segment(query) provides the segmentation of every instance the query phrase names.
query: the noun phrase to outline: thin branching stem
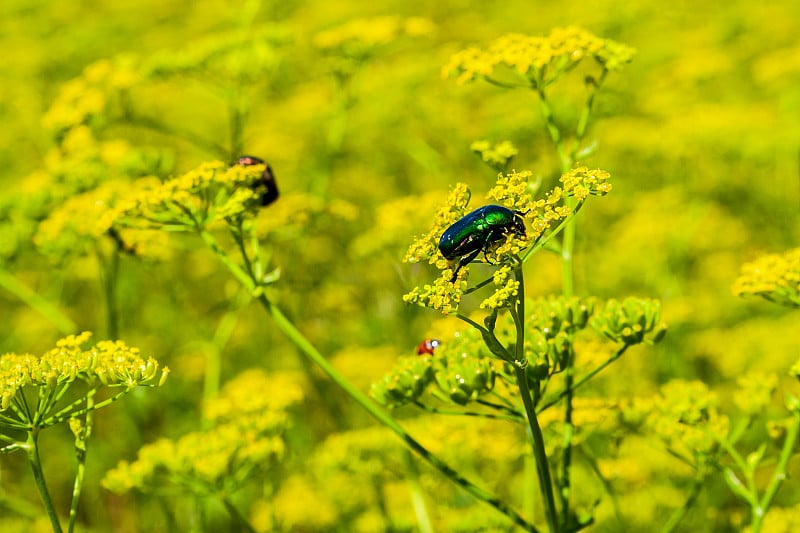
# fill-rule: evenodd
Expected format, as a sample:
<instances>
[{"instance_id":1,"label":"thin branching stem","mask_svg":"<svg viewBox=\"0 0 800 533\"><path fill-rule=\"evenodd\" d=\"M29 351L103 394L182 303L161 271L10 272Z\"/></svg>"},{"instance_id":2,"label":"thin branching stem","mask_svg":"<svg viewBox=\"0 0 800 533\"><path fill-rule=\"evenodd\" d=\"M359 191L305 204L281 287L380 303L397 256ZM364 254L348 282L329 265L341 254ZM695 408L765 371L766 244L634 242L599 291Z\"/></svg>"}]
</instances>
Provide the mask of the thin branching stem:
<instances>
[{"instance_id":1,"label":"thin branching stem","mask_svg":"<svg viewBox=\"0 0 800 533\"><path fill-rule=\"evenodd\" d=\"M626 351L629 345L624 345L614 354L608 359L597 367L580 378L573 383L571 389L573 392L592 379L596 375L615 361ZM537 409L537 413L540 413L559 402L562 399L567 396L569 389L566 388L555 397L541 405Z\"/></svg>"},{"instance_id":2,"label":"thin branching stem","mask_svg":"<svg viewBox=\"0 0 800 533\"><path fill-rule=\"evenodd\" d=\"M548 526L551 533L558 533L560 529L549 466L543 435L538 420L525 369L528 363L525 357L524 344L525 333L524 322L524 279L521 262L514 269L515 278L519 283L519 292L516 305L510 308L511 314L514 320L516 332L515 352L513 364L515 371L520 394L528 419L532 440L532 447L537 469L541 494L543 499Z\"/></svg>"},{"instance_id":3,"label":"thin branching stem","mask_svg":"<svg viewBox=\"0 0 800 533\"><path fill-rule=\"evenodd\" d=\"M310 342L295 326L274 302L270 300L256 281L224 252L211 234L200 226L196 226L197 232L220 260L247 289L251 290L278 327L297 347L306 358L320 368L330 379L380 423L396 434L406 445L452 481L482 502L483 501L511 519L514 523L530 532L537 533L537 529L517 512L496 496L481 488L464 477L407 433L397 421L385 412L371 399L342 375Z\"/></svg>"},{"instance_id":4,"label":"thin branching stem","mask_svg":"<svg viewBox=\"0 0 800 533\"><path fill-rule=\"evenodd\" d=\"M450 410L442 409L430 406L419 401L413 401L414 405L426 411L434 414L452 416L462 416L483 418L487 419L506 420L517 422L524 421L524 417L516 415L501 414L493 413L487 413L472 411Z\"/></svg>"}]
</instances>

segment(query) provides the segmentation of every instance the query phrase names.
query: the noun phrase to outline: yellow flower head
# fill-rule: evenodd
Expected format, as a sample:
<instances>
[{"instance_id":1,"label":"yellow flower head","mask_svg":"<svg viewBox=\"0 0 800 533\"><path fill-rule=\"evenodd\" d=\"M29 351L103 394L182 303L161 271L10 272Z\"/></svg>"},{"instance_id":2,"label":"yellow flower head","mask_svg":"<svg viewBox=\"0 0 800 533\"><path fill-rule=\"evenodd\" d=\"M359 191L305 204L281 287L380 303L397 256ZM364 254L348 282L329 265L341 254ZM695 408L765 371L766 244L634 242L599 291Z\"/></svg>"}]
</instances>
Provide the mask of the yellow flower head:
<instances>
[{"instance_id":1,"label":"yellow flower head","mask_svg":"<svg viewBox=\"0 0 800 533\"><path fill-rule=\"evenodd\" d=\"M493 79L499 68L511 69L537 87L545 87L573 68L585 58L593 57L604 71L618 70L632 59L634 52L632 48L610 40L600 38L582 29L570 27L555 29L546 37L517 34L507 34L490 43L486 48L471 47L454 54L442 71L443 78L455 75L459 84L481 78Z\"/></svg>"},{"instance_id":2,"label":"yellow flower head","mask_svg":"<svg viewBox=\"0 0 800 533\"><path fill-rule=\"evenodd\" d=\"M717 397L703 382L694 381L673 380L662 387L660 393L654 397L635 401L623 416L629 417L633 414L634 418L639 417L652 432L662 439L670 449L688 459L693 458L697 461L701 461L708 457L710 452L718 445L719 440L726 438L730 427L729 419L719 412Z\"/></svg>"},{"instance_id":3,"label":"yellow flower head","mask_svg":"<svg viewBox=\"0 0 800 533\"><path fill-rule=\"evenodd\" d=\"M313 42L319 48L326 51L337 51L343 55L359 58L364 56L377 47L387 44L404 35L415 36L430 34L436 27L430 20L418 17L413 17L406 19L396 16L382 16L368 19L355 19L334 28L318 33L315 37Z\"/></svg>"},{"instance_id":4,"label":"yellow flower head","mask_svg":"<svg viewBox=\"0 0 800 533\"><path fill-rule=\"evenodd\" d=\"M132 56L119 56L111 60L104 59L87 66L80 76L62 85L61 89L54 102L44 116L43 123L45 128L57 134L87 123L108 113L108 108L118 94L133 87L140 79L137 66Z\"/></svg>"},{"instance_id":5,"label":"yellow flower head","mask_svg":"<svg viewBox=\"0 0 800 533\"><path fill-rule=\"evenodd\" d=\"M181 226L192 228L209 225L222 220L254 216L260 203L263 185L260 178L266 166L262 165L243 166L239 165L229 166L219 161L202 163L198 168L164 182L159 182L150 178L141 180L134 186L137 192L120 204L120 220L123 225L155 229L160 227Z\"/></svg>"},{"instance_id":6,"label":"yellow flower head","mask_svg":"<svg viewBox=\"0 0 800 533\"><path fill-rule=\"evenodd\" d=\"M733 293L740 296L749 295L756 295L773 302L790 307L800 307L800 247L781 254L773 254L765 255L743 266L741 274L732 287Z\"/></svg>"},{"instance_id":7,"label":"yellow flower head","mask_svg":"<svg viewBox=\"0 0 800 533\"><path fill-rule=\"evenodd\" d=\"M28 354L6 354L0 357L0 410L7 410L13 401L18 400L17 392L24 387L28 387L53 389L60 385L66 385L78 380L93 386L123 387L128 389L139 386L153 386L162 384L169 371L165 366L159 373L159 363L151 357L143 358L138 349L130 347L121 341L101 341L91 348L86 349L82 348L92 334L85 332L79 335L67 337L59 341L55 348L38 357Z\"/></svg>"},{"instance_id":8,"label":"yellow flower head","mask_svg":"<svg viewBox=\"0 0 800 533\"><path fill-rule=\"evenodd\" d=\"M497 288L493 294L482 302L479 306L483 309L493 310L510 307L515 303L517 298L520 284L512 275L512 268L508 265L504 265L496 271L493 276L493 283Z\"/></svg>"},{"instance_id":9,"label":"yellow flower head","mask_svg":"<svg viewBox=\"0 0 800 533\"><path fill-rule=\"evenodd\" d=\"M590 195L603 195L610 191L609 174L604 171L579 167L564 174L561 178L562 185L552 190L542 199L534 200L533 195L535 189L529 182L532 173L528 171L515 171L505 174L499 174L495 184L485 196L494 203L516 212L527 222L526 235L521 235L512 231L499 241L490 243L482 250L487 261L494 264L508 264L518 260L520 255L525 249L539 241L549 229L553 229L573 212L566 204L566 198L575 197L580 203ZM460 183L450 193L447 203L437 211L431 229L413 242L407 251L404 261L409 263L426 262L440 269L440 275L433 285L428 284L415 288L402 298L407 302L439 310L446 314L456 311L467 285L468 266L459 269L454 279L454 263L447 260L438 248L443 233L455 222L467 214L471 192L465 184ZM495 277L496 294L482 302L482 308L495 309L512 305L519 287L518 282L510 277L511 268L507 268Z\"/></svg>"},{"instance_id":10,"label":"yellow flower head","mask_svg":"<svg viewBox=\"0 0 800 533\"><path fill-rule=\"evenodd\" d=\"M473 142L470 146L470 149L481 157L484 162L492 168L499 172L504 172L508 166L513 157L518 154L518 149L509 141L503 141L494 145L485 140Z\"/></svg>"},{"instance_id":11,"label":"yellow flower head","mask_svg":"<svg viewBox=\"0 0 800 533\"><path fill-rule=\"evenodd\" d=\"M252 84L269 80L274 70L280 63L280 55L276 47L291 38L288 34L274 26L243 32L239 30L218 33L199 39L192 40L189 46L178 50L166 50L155 54L143 65L143 71L150 77L182 76L207 77L217 83L229 83ZM229 82L225 80L237 80Z\"/></svg>"},{"instance_id":12,"label":"yellow flower head","mask_svg":"<svg viewBox=\"0 0 800 533\"><path fill-rule=\"evenodd\" d=\"M282 436L289 423L288 409L302 399L303 393L299 385L288 375L270 375L261 370L247 370L227 383L218 396L206 405L206 417L216 425L207 430L191 432L176 440L162 439L140 449L137 460L131 463L123 461L106 475L102 483L107 489L120 493L135 489L143 491L175 485L190 491L226 488L236 491L249 475L283 457L286 447Z\"/></svg>"}]
</instances>

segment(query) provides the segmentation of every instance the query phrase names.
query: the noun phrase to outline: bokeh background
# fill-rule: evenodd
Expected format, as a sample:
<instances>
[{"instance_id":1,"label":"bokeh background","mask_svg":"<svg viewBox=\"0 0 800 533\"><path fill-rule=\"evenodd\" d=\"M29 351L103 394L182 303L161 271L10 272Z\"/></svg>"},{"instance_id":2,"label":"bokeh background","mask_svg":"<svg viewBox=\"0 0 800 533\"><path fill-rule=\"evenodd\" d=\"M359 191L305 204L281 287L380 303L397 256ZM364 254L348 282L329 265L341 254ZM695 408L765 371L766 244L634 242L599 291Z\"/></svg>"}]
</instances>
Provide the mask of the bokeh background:
<instances>
[{"instance_id":1,"label":"bokeh background","mask_svg":"<svg viewBox=\"0 0 800 533\"><path fill-rule=\"evenodd\" d=\"M611 172L614 191L582 211L576 255L577 293L605 298L633 295L661 299L669 333L660 345L625 356L604 378L602 390L610 398L646 395L672 379L701 380L724 405L733 401L741 377L785 370L800 356L799 312L733 296L730 288L744 262L797 246L800 235L800 5L796 2L551 2L321 2L154 2L5 0L0 11L0 268L60 308L80 329L124 339L173 369L167 386L135 396L97 417L80 524L91 532L166 529L165 496L113 495L98 484L107 470L159 437L176 438L201 426L201 405L209 351L221 351L223 384L248 368L301 375L306 400L293 411L287 458L269 470L271 493L250 486L240 500L261 531L382 531L386 527L370 483L380 481L396 531L415 531L403 483L400 447L320 374L305 368L295 349L195 239L176 237L168 248L154 241L152 256L119 258L116 286L117 322L110 326L96 242L47 222L72 196L114 180L176 175L211 160L231 161L244 152L269 160L284 197L259 217L269 235L271 264L282 272L274 294L301 331L353 381L366 390L425 337L445 335L458 326L428 310L406 307L400 296L432 275L425 268L400 262L410 241L427 227L435 209L458 180L485 191L496 176L469 148L473 140L510 141L520 150L510 167L532 171L549 189L560 172L533 93L442 79L441 68L455 51L511 33L547 35L553 27L576 26L636 48L634 62L610 75L599 95L587 139L597 140L598 151L581 163ZM653 446L646 452L648 468L630 463L641 479L618 492L618 505L600 504L596 531L646 530L683 501L667 455ZM515 475L502 454L519 445L508 429L449 420L435 430L422 419L407 423L497 487ZM41 354L65 333L10 291L0 289L0 350ZM21 532L36 522L40 501L21 457L1 457L2 523ZM505 521L450 487L440 509L429 496L441 531L473 531L476 524L505 529ZM704 505L684 523L687 532L703 523L719 531L736 530L748 515L720 484L704 491ZM46 437L45 468L59 507L66 510L72 482L71 436L65 427ZM525 291L533 296L560 292L560 264L543 254L533 260ZM583 85L578 72L551 91L558 122L575 123ZM799 502L797 486L780 493L782 506ZM226 343L214 344L222 322L232 327ZM426 487L450 486L424 469ZM205 524L226 524L212 505Z\"/></svg>"}]
</instances>

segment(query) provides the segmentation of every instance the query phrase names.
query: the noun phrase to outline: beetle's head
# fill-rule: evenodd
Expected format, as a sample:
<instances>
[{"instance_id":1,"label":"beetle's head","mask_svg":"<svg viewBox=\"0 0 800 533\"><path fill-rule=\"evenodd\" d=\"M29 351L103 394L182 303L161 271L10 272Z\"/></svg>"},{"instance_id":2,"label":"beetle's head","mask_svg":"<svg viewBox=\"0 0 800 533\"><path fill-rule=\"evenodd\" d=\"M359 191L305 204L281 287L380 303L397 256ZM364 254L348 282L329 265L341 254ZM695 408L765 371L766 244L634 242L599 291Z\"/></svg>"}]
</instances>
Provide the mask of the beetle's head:
<instances>
[{"instance_id":1,"label":"beetle's head","mask_svg":"<svg viewBox=\"0 0 800 533\"><path fill-rule=\"evenodd\" d=\"M514 220L510 227L510 231L520 236L526 236L526 229L523 217L526 214L530 211L523 212L519 211L514 211L515 215Z\"/></svg>"}]
</instances>

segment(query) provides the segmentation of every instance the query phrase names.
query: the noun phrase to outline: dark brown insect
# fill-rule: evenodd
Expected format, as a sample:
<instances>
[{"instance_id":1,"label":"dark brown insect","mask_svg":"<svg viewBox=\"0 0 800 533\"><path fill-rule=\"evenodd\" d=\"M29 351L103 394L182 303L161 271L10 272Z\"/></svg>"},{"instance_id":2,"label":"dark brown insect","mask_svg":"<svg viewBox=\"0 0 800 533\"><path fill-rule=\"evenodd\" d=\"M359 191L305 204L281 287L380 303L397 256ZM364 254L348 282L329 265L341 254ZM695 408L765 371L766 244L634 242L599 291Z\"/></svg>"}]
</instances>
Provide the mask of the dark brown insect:
<instances>
[{"instance_id":1,"label":"dark brown insect","mask_svg":"<svg viewBox=\"0 0 800 533\"><path fill-rule=\"evenodd\" d=\"M260 197L262 206L268 206L278 199L279 193L275 177L270 165L266 163L266 167L259 180L254 184L254 188L263 187L267 190ZM249 166L265 164L264 160L254 156L244 155L238 158L235 164L243 166Z\"/></svg>"}]
</instances>

